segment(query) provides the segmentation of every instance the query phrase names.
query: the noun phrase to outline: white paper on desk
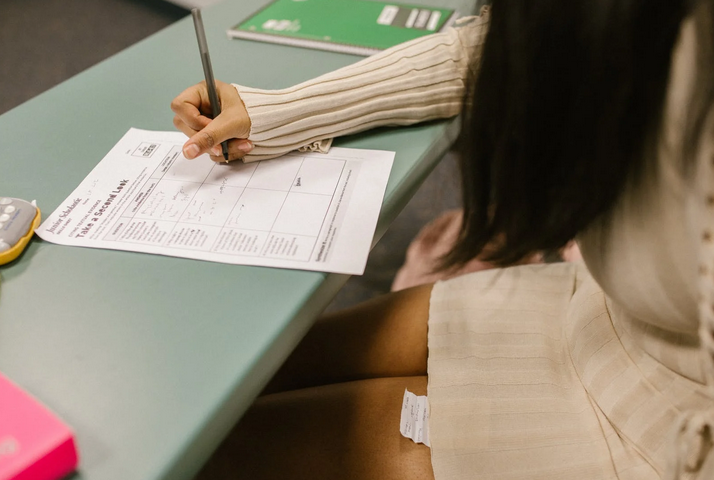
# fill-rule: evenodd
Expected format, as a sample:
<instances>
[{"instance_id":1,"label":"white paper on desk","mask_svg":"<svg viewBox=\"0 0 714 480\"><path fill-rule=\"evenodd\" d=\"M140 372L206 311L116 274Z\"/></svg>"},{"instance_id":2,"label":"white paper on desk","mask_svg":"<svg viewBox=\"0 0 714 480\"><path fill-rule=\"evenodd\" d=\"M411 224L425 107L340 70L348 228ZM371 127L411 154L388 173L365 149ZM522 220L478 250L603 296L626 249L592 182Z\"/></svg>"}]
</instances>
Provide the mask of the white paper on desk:
<instances>
[{"instance_id":1,"label":"white paper on desk","mask_svg":"<svg viewBox=\"0 0 714 480\"><path fill-rule=\"evenodd\" d=\"M64 245L125 250L228 263L356 274L363 273L395 152L334 148L328 153L292 153L277 159L249 164L238 162L218 165L205 156L190 161L184 158L181 148L186 139L182 133L148 131L131 128L60 206L35 231L43 240Z\"/></svg>"}]
</instances>

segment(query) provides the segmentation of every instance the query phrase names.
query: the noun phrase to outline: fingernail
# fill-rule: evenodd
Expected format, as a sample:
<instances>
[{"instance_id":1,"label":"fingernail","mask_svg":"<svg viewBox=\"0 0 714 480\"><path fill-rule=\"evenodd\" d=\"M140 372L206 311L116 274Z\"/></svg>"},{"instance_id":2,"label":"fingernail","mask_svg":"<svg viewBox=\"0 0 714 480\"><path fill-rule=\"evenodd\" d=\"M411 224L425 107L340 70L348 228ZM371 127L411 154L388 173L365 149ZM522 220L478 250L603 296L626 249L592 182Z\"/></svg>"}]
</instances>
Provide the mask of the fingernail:
<instances>
[{"instance_id":1,"label":"fingernail","mask_svg":"<svg viewBox=\"0 0 714 480\"><path fill-rule=\"evenodd\" d=\"M211 151L212 155L217 156L222 156L222 151L221 147L217 146L216 146L211 149Z\"/></svg>"},{"instance_id":2,"label":"fingernail","mask_svg":"<svg viewBox=\"0 0 714 480\"><path fill-rule=\"evenodd\" d=\"M200 151L199 147L195 144L191 144L185 147L184 146L183 152L184 156L188 159L192 159L196 157Z\"/></svg>"},{"instance_id":3,"label":"fingernail","mask_svg":"<svg viewBox=\"0 0 714 480\"><path fill-rule=\"evenodd\" d=\"M245 141L238 144L237 148L243 152L245 153L249 153L253 148L253 144L249 141Z\"/></svg>"}]
</instances>

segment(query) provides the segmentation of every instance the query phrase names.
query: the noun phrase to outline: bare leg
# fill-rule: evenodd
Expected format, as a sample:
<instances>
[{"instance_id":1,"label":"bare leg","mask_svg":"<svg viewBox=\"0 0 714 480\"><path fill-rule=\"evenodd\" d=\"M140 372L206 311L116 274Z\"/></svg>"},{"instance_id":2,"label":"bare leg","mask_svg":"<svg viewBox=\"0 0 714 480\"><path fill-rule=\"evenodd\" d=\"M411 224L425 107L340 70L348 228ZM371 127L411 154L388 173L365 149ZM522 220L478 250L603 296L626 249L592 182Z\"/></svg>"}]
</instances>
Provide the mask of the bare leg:
<instances>
[{"instance_id":1,"label":"bare leg","mask_svg":"<svg viewBox=\"0 0 714 480\"><path fill-rule=\"evenodd\" d=\"M273 393L286 390L368 378L426 375L427 365L427 324L430 296L432 285L424 285L381 296L352 308L322 317L316 323L264 390L264 394Z\"/></svg>"},{"instance_id":2,"label":"bare leg","mask_svg":"<svg viewBox=\"0 0 714 480\"><path fill-rule=\"evenodd\" d=\"M420 395L426 394L426 376L411 377L370 379L285 392L261 397L246 414L196 478L196 480L283 479L395 480L399 479L422 480L433 480L429 449L401 436L399 432L399 418L404 388Z\"/></svg>"}]
</instances>

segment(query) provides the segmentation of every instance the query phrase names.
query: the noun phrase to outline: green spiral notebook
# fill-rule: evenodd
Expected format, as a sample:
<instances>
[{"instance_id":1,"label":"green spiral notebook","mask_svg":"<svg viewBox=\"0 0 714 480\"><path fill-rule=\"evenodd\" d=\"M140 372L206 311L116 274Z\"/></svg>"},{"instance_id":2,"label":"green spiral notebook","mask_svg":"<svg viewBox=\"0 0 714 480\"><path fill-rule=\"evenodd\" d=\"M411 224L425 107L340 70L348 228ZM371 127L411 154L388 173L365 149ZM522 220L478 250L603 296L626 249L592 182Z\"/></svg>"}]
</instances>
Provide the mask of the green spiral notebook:
<instances>
[{"instance_id":1,"label":"green spiral notebook","mask_svg":"<svg viewBox=\"0 0 714 480\"><path fill-rule=\"evenodd\" d=\"M368 56L400 43L439 31L452 24L459 15L452 9L409 5L373 0L276 0L227 31L231 37Z\"/></svg>"}]
</instances>

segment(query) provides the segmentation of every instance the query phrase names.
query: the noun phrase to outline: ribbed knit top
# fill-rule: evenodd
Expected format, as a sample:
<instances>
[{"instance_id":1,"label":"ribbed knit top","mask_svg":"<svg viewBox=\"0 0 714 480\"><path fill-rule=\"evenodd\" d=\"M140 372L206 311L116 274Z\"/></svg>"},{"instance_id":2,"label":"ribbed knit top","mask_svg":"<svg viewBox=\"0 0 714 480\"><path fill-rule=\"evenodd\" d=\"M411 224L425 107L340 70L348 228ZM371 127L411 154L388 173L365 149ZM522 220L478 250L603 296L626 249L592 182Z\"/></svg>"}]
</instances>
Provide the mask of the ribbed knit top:
<instances>
[{"instance_id":1,"label":"ribbed knit top","mask_svg":"<svg viewBox=\"0 0 714 480\"><path fill-rule=\"evenodd\" d=\"M325 151L333 137L350 134L380 126L395 125L407 125L428 120L455 116L460 112L470 58L479 59L488 26L488 16L485 8L480 16L464 18L446 31L417 39L374 55L356 63L286 89L267 90L235 85L246 107L252 124L249 138L255 146L254 150L244 158L246 162L269 159L297 149Z\"/></svg>"}]
</instances>

